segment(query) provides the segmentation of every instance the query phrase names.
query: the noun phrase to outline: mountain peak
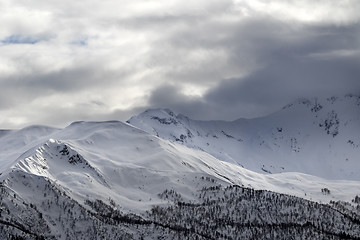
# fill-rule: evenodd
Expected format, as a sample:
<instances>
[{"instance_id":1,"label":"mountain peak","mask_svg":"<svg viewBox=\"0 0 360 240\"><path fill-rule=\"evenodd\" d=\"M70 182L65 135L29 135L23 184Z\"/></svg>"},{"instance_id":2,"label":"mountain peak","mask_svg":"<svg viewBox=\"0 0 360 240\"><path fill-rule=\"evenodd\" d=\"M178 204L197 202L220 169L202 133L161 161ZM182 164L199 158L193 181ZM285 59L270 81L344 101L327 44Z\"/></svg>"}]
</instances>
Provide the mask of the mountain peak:
<instances>
[{"instance_id":1,"label":"mountain peak","mask_svg":"<svg viewBox=\"0 0 360 240\"><path fill-rule=\"evenodd\" d=\"M56 130L33 127L1 133L0 142L0 226L0 239L140 239L144 236L150 239L211 239L240 237L246 239L273 236L284 239L295 236L300 238L317 239L340 237L356 238L359 234L358 214L359 200L360 185L358 181L345 180L360 180L360 165L358 161L360 140L358 135L359 121L358 107L350 101L335 101L334 104L321 102L323 108L314 114L304 100L305 107L296 107L266 117L233 122L215 121L196 121L167 109L152 109L128 120L138 128L117 121L97 122L76 122L65 128ZM330 206L311 202L304 199L325 203L331 201ZM340 181L322 179L315 176L336 179L345 179ZM288 226L283 233L278 223ZM158 137L146 133L139 128L144 128ZM224 161L238 163L241 167ZM265 232L260 237L257 232Z\"/></svg>"},{"instance_id":2,"label":"mountain peak","mask_svg":"<svg viewBox=\"0 0 360 240\"><path fill-rule=\"evenodd\" d=\"M176 125L180 124L178 119L179 115L176 115L172 110L168 109L156 108L158 109L149 109L140 114L136 116L131 117L127 122L133 125L149 125L146 123L147 121L156 122L157 124L172 125ZM143 129L146 131L149 129Z\"/></svg>"},{"instance_id":3,"label":"mountain peak","mask_svg":"<svg viewBox=\"0 0 360 240\"><path fill-rule=\"evenodd\" d=\"M138 115L140 116L144 115L145 116L162 117L176 117L176 114L171 110L167 108L152 108L154 109L149 109Z\"/></svg>"},{"instance_id":4,"label":"mountain peak","mask_svg":"<svg viewBox=\"0 0 360 240\"><path fill-rule=\"evenodd\" d=\"M149 133L170 141L179 143L191 148L199 149L206 152L223 161L234 163L256 172L275 173L295 171L333 179L360 179L360 175L356 169L360 170L360 166L357 162L357 157L360 153L360 137L356 134L360 124L360 97L352 94L340 97L333 96L328 98L301 98L288 105L279 111L264 117L239 121L228 122L222 121L197 121L180 114L177 115L169 109L152 109L131 118L129 123Z\"/></svg>"}]
</instances>

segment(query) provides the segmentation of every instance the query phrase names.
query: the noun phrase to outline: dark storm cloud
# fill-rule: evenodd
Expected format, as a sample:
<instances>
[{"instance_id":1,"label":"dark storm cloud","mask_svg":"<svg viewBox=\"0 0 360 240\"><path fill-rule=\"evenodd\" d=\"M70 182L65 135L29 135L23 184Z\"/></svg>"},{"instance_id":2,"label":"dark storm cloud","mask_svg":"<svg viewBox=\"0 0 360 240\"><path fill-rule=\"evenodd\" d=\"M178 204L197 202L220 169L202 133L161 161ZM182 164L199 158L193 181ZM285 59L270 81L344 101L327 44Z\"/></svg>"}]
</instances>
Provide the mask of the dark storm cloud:
<instances>
[{"instance_id":1,"label":"dark storm cloud","mask_svg":"<svg viewBox=\"0 0 360 240\"><path fill-rule=\"evenodd\" d=\"M360 92L360 55L355 51L359 51L359 38L358 34L359 30L359 26L345 27L315 26L314 27L308 26L298 31L290 30L284 31L292 36L274 35L252 39L252 43L257 46L261 50L257 52L259 59L264 66L258 70L243 78L228 80L208 92L205 98L207 102L225 106L228 104L243 104L250 103L261 106L268 106L272 109L277 106L298 97L303 97L326 96L344 94L351 92ZM354 52L356 56L345 57L333 55L329 58L324 58L314 57L312 54L320 52L327 53L344 50L345 49ZM241 46L239 46L237 54L241 54Z\"/></svg>"},{"instance_id":2,"label":"dark storm cloud","mask_svg":"<svg viewBox=\"0 0 360 240\"><path fill-rule=\"evenodd\" d=\"M149 98L149 106L153 108L169 108L179 113L182 113L187 115L196 117L201 116L205 114L210 110L208 104L209 103L204 102L203 99L196 97L192 97L184 95L176 85L162 85L154 91L151 94Z\"/></svg>"},{"instance_id":3,"label":"dark storm cloud","mask_svg":"<svg viewBox=\"0 0 360 240\"><path fill-rule=\"evenodd\" d=\"M227 120L242 117L253 117L270 113L277 110L287 103L301 97L326 97L334 95L342 95L348 93L360 94L360 42L358 25L346 26L332 26L328 25L310 26L297 26L277 21L269 21L263 25L262 21L249 22L244 26L239 27L235 34L226 39L228 47L234 50L231 55L231 61L241 63L242 59L250 54L254 54L261 67L244 77L225 79L206 93L202 98L194 99L189 99L173 87L161 88L153 92L150 103L154 106L162 105L199 119L219 118ZM227 46L223 42L218 45Z\"/></svg>"},{"instance_id":4,"label":"dark storm cloud","mask_svg":"<svg viewBox=\"0 0 360 240\"><path fill-rule=\"evenodd\" d=\"M170 85L163 85L154 91L153 91L149 100L150 104L154 106L168 105L166 104L173 105L179 103L179 102L184 103L187 101L191 101L191 99L187 99L184 95L180 93L176 86Z\"/></svg>"},{"instance_id":5,"label":"dark storm cloud","mask_svg":"<svg viewBox=\"0 0 360 240\"><path fill-rule=\"evenodd\" d=\"M359 79L360 75L360 71L358 67L360 63L348 60L332 61L325 62L316 60L290 61L287 59L277 59L278 62L258 71L246 78L240 79L232 79L225 81L216 88L213 89L205 95L206 102L215 106L219 109L225 109L226 106L231 106L236 109L229 109L232 111L236 110L240 113L247 114L251 117L278 110L285 103L301 97L324 97L344 95L348 93L360 94L360 84ZM234 112L230 112L231 117L235 117Z\"/></svg>"}]
</instances>

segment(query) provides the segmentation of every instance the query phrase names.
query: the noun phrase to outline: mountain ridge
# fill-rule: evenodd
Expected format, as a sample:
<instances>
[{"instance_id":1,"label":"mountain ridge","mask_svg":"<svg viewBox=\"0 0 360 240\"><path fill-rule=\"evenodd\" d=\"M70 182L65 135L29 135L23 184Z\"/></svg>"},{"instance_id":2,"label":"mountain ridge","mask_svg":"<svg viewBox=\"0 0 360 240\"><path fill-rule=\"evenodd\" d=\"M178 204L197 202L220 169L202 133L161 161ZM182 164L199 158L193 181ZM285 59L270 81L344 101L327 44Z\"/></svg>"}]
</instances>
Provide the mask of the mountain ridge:
<instances>
[{"instance_id":1,"label":"mountain ridge","mask_svg":"<svg viewBox=\"0 0 360 240\"><path fill-rule=\"evenodd\" d=\"M175 239L198 239L261 238L287 238L294 236L311 239L340 239L344 237L356 239L360 228L359 205L357 201L360 190L359 181L340 180L330 180L306 174L292 172L273 174L256 173L234 164L222 161L204 151L189 148L178 141L168 141L128 124L117 121L105 122L76 122L62 129L56 129L44 127L32 127L8 132L0 140L0 239L154 239L158 238ZM229 141L238 136L225 129L223 133L215 133ZM180 123L166 120L162 125L171 126ZM180 120L192 122L180 116Z\"/></svg>"},{"instance_id":2,"label":"mountain ridge","mask_svg":"<svg viewBox=\"0 0 360 240\"><path fill-rule=\"evenodd\" d=\"M150 133L171 141L177 142L192 148L200 149L207 152L221 160L234 163L254 171L273 173L291 171L307 173L327 178L338 179L360 179L360 165L358 159L360 152L360 139L356 132L360 127L360 97L356 95L347 95L343 97L332 97L325 99L300 99L267 116L253 119L239 119L232 121L203 121L193 120L181 114L176 114L168 109L158 109L148 110L131 118L127 122ZM315 169L311 166L312 162L316 165Z\"/></svg>"}]
</instances>

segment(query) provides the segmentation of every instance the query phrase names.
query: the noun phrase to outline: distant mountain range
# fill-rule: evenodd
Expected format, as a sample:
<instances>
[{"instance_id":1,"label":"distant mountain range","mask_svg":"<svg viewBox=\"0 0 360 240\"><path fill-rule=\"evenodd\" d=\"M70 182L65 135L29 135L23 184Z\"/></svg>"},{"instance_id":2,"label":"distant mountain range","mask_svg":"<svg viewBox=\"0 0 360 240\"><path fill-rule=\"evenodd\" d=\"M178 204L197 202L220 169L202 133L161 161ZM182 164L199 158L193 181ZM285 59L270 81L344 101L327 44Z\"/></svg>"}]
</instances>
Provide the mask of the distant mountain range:
<instances>
[{"instance_id":1,"label":"distant mountain range","mask_svg":"<svg viewBox=\"0 0 360 240\"><path fill-rule=\"evenodd\" d=\"M349 95L341 98L300 100L269 116L256 119L240 119L232 122L216 121L196 121L164 109L150 110L132 118L126 124L118 121L98 122L76 122L63 129L40 126L32 126L18 130L0 130L0 239L291 239L360 239L360 212L359 137L360 97Z\"/></svg>"},{"instance_id":2,"label":"distant mountain range","mask_svg":"<svg viewBox=\"0 0 360 240\"><path fill-rule=\"evenodd\" d=\"M201 121L193 120L181 114L177 114L167 109L151 109L131 118L128 123L164 139L179 143L191 148L199 149L206 152L223 161L240 165L247 169L261 173L300 172L330 179L337 179L360 180L360 96L348 95L343 97L333 97L326 99L300 99L286 106L279 111L264 117L252 119L239 119L231 122L221 121Z\"/></svg>"}]
</instances>

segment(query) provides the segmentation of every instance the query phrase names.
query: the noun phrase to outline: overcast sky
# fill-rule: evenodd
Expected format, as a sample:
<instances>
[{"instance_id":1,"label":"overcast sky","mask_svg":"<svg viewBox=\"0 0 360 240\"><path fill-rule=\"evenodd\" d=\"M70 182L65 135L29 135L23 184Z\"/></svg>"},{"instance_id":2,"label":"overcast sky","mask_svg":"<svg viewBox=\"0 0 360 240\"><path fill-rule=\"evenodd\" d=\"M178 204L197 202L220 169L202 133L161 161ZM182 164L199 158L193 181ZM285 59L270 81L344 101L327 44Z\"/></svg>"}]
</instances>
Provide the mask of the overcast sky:
<instances>
[{"instance_id":1,"label":"overcast sky","mask_svg":"<svg viewBox=\"0 0 360 240\"><path fill-rule=\"evenodd\" d=\"M81 1L65 0L0 0L0 128L18 128L33 124L41 124L63 127L76 120L124 120L148 108L169 108L195 119L217 119L232 120L242 117L251 118L268 114L299 97L341 95L348 93L360 94L360 0L232 0L198 0L194 1L172 0L143 1L135 0L85 0Z\"/></svg>"}]
</instances>

